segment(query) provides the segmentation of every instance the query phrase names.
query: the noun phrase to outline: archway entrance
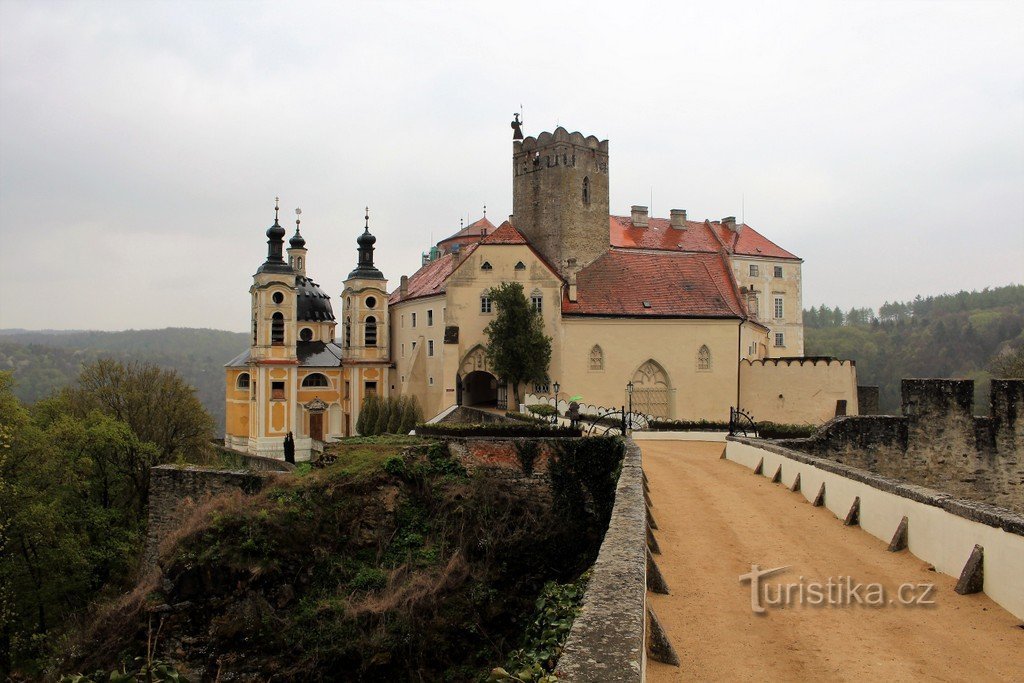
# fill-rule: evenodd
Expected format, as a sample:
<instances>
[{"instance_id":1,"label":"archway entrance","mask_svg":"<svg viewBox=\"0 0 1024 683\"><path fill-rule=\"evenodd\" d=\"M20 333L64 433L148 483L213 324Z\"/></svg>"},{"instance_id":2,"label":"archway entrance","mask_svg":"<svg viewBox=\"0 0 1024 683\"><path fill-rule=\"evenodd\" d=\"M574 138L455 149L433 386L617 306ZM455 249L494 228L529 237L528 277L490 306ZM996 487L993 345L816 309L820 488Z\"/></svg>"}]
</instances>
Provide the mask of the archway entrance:
<instances>
[{"instance_id":1,"label":"archway entrance","mask_svg":"<svg viewBox=\"0 0 1024 683\"><path fill-rule=\"evenodd\" d=\"M461 380L461 404L466 406L489 407L496 407L498 403L498 379L490 373L485 371L472 371Z\"/></svg>"},{"instance_id":2,"label":"archway entrance","mask_svg":"<svg viewBox=\"0 0 1024 683\"><path fill-rule=\"evenodd\" d=\"M652 360L648 360L637 369L632 378L633 386L632 403L633 411L655 417L669 418L669 403L670 387L667 373L658 363Z\"/></svg>"}]
</instances>

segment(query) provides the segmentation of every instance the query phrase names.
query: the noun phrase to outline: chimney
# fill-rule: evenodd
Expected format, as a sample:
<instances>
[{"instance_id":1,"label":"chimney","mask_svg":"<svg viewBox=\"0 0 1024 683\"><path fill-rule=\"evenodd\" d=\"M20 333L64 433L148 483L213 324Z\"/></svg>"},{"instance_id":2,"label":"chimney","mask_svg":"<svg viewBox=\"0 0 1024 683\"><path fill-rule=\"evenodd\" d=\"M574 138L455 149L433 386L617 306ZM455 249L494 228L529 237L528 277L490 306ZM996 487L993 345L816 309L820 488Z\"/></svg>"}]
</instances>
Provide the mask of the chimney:
<instances>
[{"instance_id":1,"label":"chimney","mask_svg":"<svg viewBox=\"0 0 1024 683\"><path fill-rule=\"evenodd\" d=\"M408 291L408 276L402 274L400 281L400 294L401 298L406 298Z\"/></svg>"},{"instance_id":2,"label":"chimney","mask_svg":"<svg viewBox=\"0 0 1024 683\"><path fill-rule=\"evenodd\" d=\"M687 229L687 213L685 209L672 209L670 212L670 224L672 228L683 230Z\"/></svg>"},{"instance_id":3,"label":"chimney","mask_svg":"<svg viewBox=\"0 0 1024 683\"><path fill-rule=\"evenodd\" d=\"M634 226L644 228L648 227L648 207L646 206L633 205L631 208L631 219Z\"/></svg>"},{"instance_id":4,"label":"chimney","mask_svg":"<svg viewBox=\"0 0 1024 683\"><path fill-rule=\"evenodd\" d=\"M730 216L720 219L723 226L734 232L738 232L735 216Z\"/></svg>"}]
</instances>

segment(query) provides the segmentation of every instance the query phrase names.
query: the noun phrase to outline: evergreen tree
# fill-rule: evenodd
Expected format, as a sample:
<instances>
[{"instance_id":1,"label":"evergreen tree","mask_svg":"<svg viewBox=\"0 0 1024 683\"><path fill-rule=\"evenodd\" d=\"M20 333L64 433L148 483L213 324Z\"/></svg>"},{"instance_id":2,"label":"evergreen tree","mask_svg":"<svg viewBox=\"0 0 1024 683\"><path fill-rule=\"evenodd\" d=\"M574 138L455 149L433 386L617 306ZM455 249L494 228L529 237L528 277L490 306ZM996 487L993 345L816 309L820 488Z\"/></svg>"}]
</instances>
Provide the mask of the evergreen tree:
<instances>
[{"instance_id":1,"label":"evergreen tree","mask_svg":"<svg viewBox=\"0 0 1024 683\"><path fill-rule=\"evenodd\" d=\"M390 434L394 434L401 433L401 425L407 397L403 396L396 399L390 397L388 402L392 402L392 407L390 411L390 415L386 432Z\"/></svg>"},{"instance_id":2,"label":"evergreen tree","mask_svg":"<svg viewBox=\"0 0 1024 683\"><path fill-rule=\"evenodd\" d=\"M551 356L551 338L544 334L543 320L539 311L535 310L525 296L522 284L515 282L506 282L491 289L490 296L497 309L496 317L484 328L488 338L487 357L496 374L512 386L515 405L520 403L519 385L525 382L542 382L546 378Z\"/></svg>"},{"instance_id":3,"label":"evergreen tree","mask_svg":"<svg viewBox=\"0 0 1024 683\"><path fill-rule=\"evenodd\" d=\"M364 398L356 426L357 431L360 435L367 436L371 436L375 434L372 430L376 427L379 411L379 404L378 397L374 394L370 394Z\"/></svg>"},{"instance_id":4,"label":"evergreen tree","mask_svg":"<svg viewBox=\"0 0 1024 683\"><path fill-rule=\"evenodd\" d=\"M422 417L417 398L413 395L406 400L403 407L400 433L407 434L414 429L416 425L422 421Z\"/></svg>"}]
</instances>

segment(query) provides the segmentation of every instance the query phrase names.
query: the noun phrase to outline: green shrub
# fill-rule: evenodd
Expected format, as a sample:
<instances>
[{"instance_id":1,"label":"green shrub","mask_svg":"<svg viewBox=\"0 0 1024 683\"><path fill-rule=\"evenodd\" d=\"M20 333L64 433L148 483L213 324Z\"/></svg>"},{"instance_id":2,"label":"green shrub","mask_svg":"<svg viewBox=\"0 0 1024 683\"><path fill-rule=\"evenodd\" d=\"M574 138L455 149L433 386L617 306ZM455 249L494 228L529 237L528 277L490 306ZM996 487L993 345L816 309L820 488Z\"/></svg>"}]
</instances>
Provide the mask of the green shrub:
<instances>
[{"instance_id":1,"label":"green shrub","mask_svg":"<svg viewBox=\"0 0 1024 683\"><path fill-rule=\"evenodd\" d=\"M349 587L354 590L368 591L379 590L385 587L387 583L387 576L384 571L376 567L369 566L365 566L360 568L354 577L349 582Z\"/></svg>"},{"instance_id":2,"label":"green shrub","mask_svg":"<svg viewBox=\"0 0 1024 683\"><path fill-rule=\"evenodd\" d=\"M729 421L712 421L703 419L694 421L672 420L649 420L648 425L649 429L657 431L729 431Z\"/></svg>"},{"instance_id":3,"label":"green shrub","mask_svg":"<svg viewBox=\"0 0 1024 683\"><path fill-rule=\"evenodd\" d=\"M782 424L770 422L759 422L755 424L759 438L772 439L801 438L807 438L813 435L818 428L813 425L808 425Z\"/></svg>"},{"instance_id":4,"label":"green shrub","mask_svg":"<svg viewBox=\"0 0 1024 683\"><path fill-rule=\"evenodd\" d=\"M406 401L403 407L399 433L404 434L409 434L422 419L422 412L415 396L410 396Z\"/></svg>"},{"instance_id":5,"label":"green shrub","mask_svg":"<svg viewBox=\"0 0 1024 683\"><path fill-rule=\"evenodd\" d=\"M536 415L549 417L553 416L558 412L554 406L546 404L534 404L526 406L527 410Z\"/></svg>"},{"instance_id":6,"label":"green shrub","mask_svg":"<svg viewBox=\"0 0 1024 683\"><path fill-rule=\"evenodd\" d=\"M505 417L515 420L519 422L524 422L532 424L550 424L550 419L535 416L517 412L509 411L505 413Z\"/></svg>"},{"instance_id":7,"label":"green shrub","mask_svg":"<svg viewBox=\"0 0 1024 683\"><path fill-rule=\"evenodd\" d=\"M366 436L372 436L376 434L375 429L378 417L379 406L378 397L374 394L364 397L360 410L356 425L357 432L361 435Z\"/></svg>"},{"instance_id":8,"label":"green shrub","mask_svg":"<svg viewBox=\"0 0 1024 683\"><path fill-rule=\"evenodd\" d=\"M518 423L465 424L447 423L439 424L421 424L416 426L416 434L424 436L477 437L578 437L582 434L580 430L564 426Z\"/></svg>"}]
</instances>

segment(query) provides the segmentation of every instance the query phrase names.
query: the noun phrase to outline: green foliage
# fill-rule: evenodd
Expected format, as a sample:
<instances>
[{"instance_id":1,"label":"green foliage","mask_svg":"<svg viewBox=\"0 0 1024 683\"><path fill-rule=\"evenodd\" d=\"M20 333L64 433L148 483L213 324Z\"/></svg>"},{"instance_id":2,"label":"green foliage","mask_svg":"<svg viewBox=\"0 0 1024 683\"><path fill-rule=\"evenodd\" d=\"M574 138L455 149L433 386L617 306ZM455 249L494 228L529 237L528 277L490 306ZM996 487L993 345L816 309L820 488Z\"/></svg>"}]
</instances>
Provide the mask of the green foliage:
<instances>
[{"instance_id":1,"label":"green foliage","mask_svg":"<svg viewBox=\"0 0 1024 683\"><path fill-rule=\"evenodd\" d=\"M417 435L426 436L477 437L577 437L581 434L580 430L565 426L546 425L530 423L498 423L476 424L444 423L418 424L415 429Z\"/></svg>"},{"instance_id":2,"label":"green foliage","mask_svg":"<svg viewBox=\"0 0 1024 683\"><path fill-rule=\"evenodd\" d=\"M400 397L397 399L393 399L393 404L392 408L389 412L389 418L385 432L395 434L400 432L400 430L403 414L405 410L406 397Z\"/></svg>"},{"instance_id":3,"label":"green foliage","mask_svg":"<svg viewBox=\"0 0 1024 683\"><path fill-rule=\"evenodd\" d=\"M367 436L373 436L385 434L407 434L413 429L417 420L421 419L421 413L415 397L393 397L383 398L376 395L371 395L364 398L356 427L360 435Z\"/></svg>"},{"instance_id":4,"label":"green foliage","mask_svg":"<svg viewBox=\"0 0 1024 683\"><path fill-rule=\"evenodd\" d=\"M551 338L544 334L544 327L542 315L533 308L525 296L522 284L515 282L505 282L490 290L490 296L496 309L495 317L484 330L488 338L487 356L496 375L512 385L515 405L519 405L519 384L526 382L542 382L546 378L551 356Z\"/></svg>"},{"instance_id":5,"label":"green foliage","mask_svg":"<svg viewBox=\"0 0 1024 683\"><path fill-rule=\"evenodd\" d=\"M84 366L105 357L127 363L134 361L152 363L164 369L176 371L189 385L196 387L196 396L213 418L218 434L223 432L225 417L224 384L224 364L249 346L248 334L207 329L168 328L156 330L130 330L119 332L75 331L64 332L44 331L0 330L0 371L12 371L16 382L15 395L25 404L32 404L74 383Z\"/></svg>"},{"instance_id":6,"label":"green foliage","mask_svg":"<svg viewBox=\"0 0 1024 683\"><path fill-rule=\"evenodd\" d=\"M375 394L371 394L364 397L356 424L357 431L360 435L367 436L372 436L379 433L375 431L378 420L379 406L379 397Z\"/></svg>"},{"instance_id":7,"label":"green foliage","mask_svg":"<svg viewBox=\"0 0 1024 683\"><path fill-rule=\"evenodd\" d=\"M556 503L564 512L567 518L578 519L593 517L598 528L607 528L615 498L615 491L625 450L621 437L589 437L584 439L550 441L556 453L549 463L549 474Z\"/></svg>"},{"instance_id":8,"label":"green foliage","mask_svg":"<svg viewBox=\"0 0 1024 683\"><path fill-rule=\"evenodd\" d=\"M413 395L408 397L403 405L400 425L398 433L403 434L409 434L423 418L422 412L417 397Z\"/></svg>"},{"instance_id":9,"label":"green foliage","mask_svg":"<svg viewBox=\"0 0 1024 683\"><path fill-rule=\"evenodd\" d=\"M535 415L550 417L556 415L557 413L555 406L546 404L532 404L526 406L527 410Z\"/></svg>"},{"instance_id":10,"label":"green foliage","mask_svg":"<svg viewBox=\"0 0 1024 683\"><path fill-rule=\"evenodd\" d=\"M505 417L521 422L525 422L533 424L550 425L550 419L535 416L517 412L507 411Z\"/></svg>"},{"instance_id":11,"label":"green foliage","mask_svg":"<svg viewBox=\"0 0 1024 683\"><path fill-rule=\"evenodd\" d=\"M728 431L729 427L728 421L713 421L704 419L693 421L671 420L649 420L648 425L649 429L656 431Z\"/></svg>"},{"instance_id":12,"label":"green foliage","mask_svg":"<svg viewBox=\"0 0 1024 683\"><path fill-rule=\"evenodd\" d=\"M384 571L376 567L363 566L349 582L349 587L354 590L361 591L372 591L379 590L385 587L387 583L387 576Z\"/></svg>"},{"instance_id":13,"label":"green foliage","mask_svg":"<svg viewBox=\"0 0 1024 683\"><path fill-rule=\"evenodd\" d=\"M536 461L540 454L540 445L537 441L531 440L524 440L513 443L524 474L528 475L532 475Z\"/></svg>"},{"instance_id":14,"label":"green foliage","mask_svg":"<svg viewBox=\"0 0 1024 683\"><path fill-rule=\"evenodd\" d=\"M880 407L883 413L898 414L900 406L900 380L912 377L963 377L975 379L975 411L982 414L988 405L989 378L997 374L986 371L1007 354L1012 354L1024 347L1024 285L1012 285L1006 287L917 299L911 302L886 304L880 308L878 317L864 320L863 316L835 315L829 324L819 324L822 312L805 311L805 350L808 355L825 355L856 359L859 384L879 386Z\"/></svg>"},{"instance_id":15,"label":"green foliage","mask_svg":"<svg viewBox=\"0 0 1024 683\"><path fill-rule=\"evenodd\" d=\"M996 356L992 361L990 368L991 376L995 378L1004 379L1024 379L1024 345L1015 351L1010 351Z\"/></svg>"},{"instance_id":16,"label":"green foliage","mask_svg":"<svg viewBox=\"0 0 1024 683\"><path fill-rule=\"evenodd\" d=\"M581 608L582 601L591 572L587 571L573 582L561 584L551 581L545 585L535 604L535 612L524 634L523 646L510 654L505 667L493 669L488 681L509 681L525 683L548 683L556 680L553 673L573 623Z\"/></svg>"},{"instance_id":17,"label":"green foliage","mask_svg":"<svg viewBox=\"0 0 1024 683\"><path fill-rule=\"evenodd\" d=\"M815 425L806 425L784 424L769 422L756 422L756 429L759 437L769 439L807 438L813 435L817 428Z\"/></svg>"}]
</instances>

